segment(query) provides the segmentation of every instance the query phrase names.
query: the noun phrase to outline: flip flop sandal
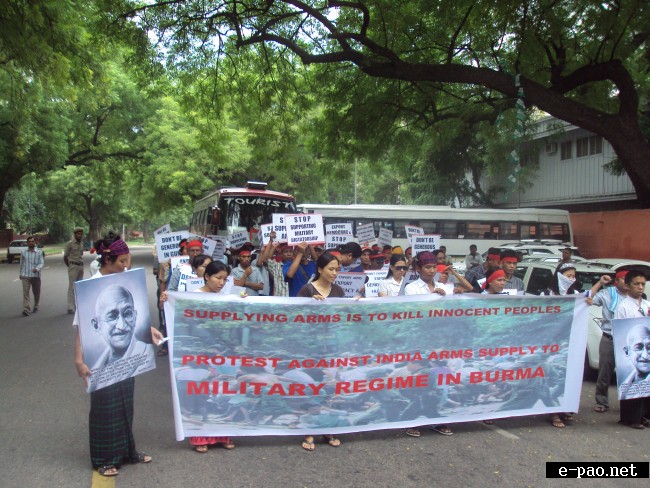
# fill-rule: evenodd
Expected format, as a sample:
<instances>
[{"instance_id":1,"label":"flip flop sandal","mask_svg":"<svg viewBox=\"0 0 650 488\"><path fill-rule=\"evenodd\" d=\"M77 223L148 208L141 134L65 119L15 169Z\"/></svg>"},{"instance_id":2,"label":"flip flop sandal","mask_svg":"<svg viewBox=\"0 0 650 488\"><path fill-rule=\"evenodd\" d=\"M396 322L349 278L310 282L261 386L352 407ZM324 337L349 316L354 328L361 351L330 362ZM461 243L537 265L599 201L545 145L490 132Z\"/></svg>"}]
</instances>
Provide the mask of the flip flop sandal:
<instances>
[{"instance_id":1,"label":"flip flop sandal","mask_svg":"<svg viewBox=\"0 0 650 488\"><path fill-rule=\"evenodd\" d=\"M130 462L134 464L143 463L149 463L152 461L152 457L142 452L136 452L135 456L131 458Z\"/></svg>"},{"instance_id":2,"label":"flip flop sandal","mask_svg":"<svg viewBox=\"0 0 650 488\"><path fill-rule=\"evenodd\" d=\"M405 434L412 437L420 437L421 435L421 434L420 430L410 428L412 429L405 429Z\"/></svg>"},{"instance_id":3,"label":"flip flop sandal","mask_svg":"<svg viewBox=\"0 0 650 488\"><path fill-rule=\"evenodd\" d=\"M553 427L561 429L565 428L566 426L562 420L559 416L557 416L552 418L551 419L551 423Z\"/></svg>"},{"instance_id":4,"label":"flip flop sandal","mask_svg":"<svg viewBox=\"0 0 650 488\"><path fill-rule=\"evenodd\" d=\"M334 447L338 447L342 444L341 443L340 439L336 438L333 436L326 436L328 435L324 436L325 441L331 446Z\"/></svg>"},{"instance_id":5,"label":"flip flop sandal","mask_svg":"<svg viewBox=\"0 0 650 488\"><path fill-rule=\"evenodd\" d=\"M227 443L222 444L222 447L227 450L231 450L235 448L235 444L231 442Z\"/></svg>"},{"instance_id":6,"label":"flip flop sandal","mask_svg":"<svg viewBox=\"0 0 650 488\"><path fill-rule=\"evenodd\" d=\"M195 451L198 453L207 453L208 451L208 445L197 445L193 447L194 451Z\"/></svg>"},{"instance_id":7,"label":"flip flop sandal","mask_svg":"<svg viewBox=\"0 0 650 488\"><path fill-rule=\"evenodd\" d=\"M604 413L608 411L608 407L607 407L603 405L596 405L593 409L594 412L600 413Z\"/></svg>"},{"instance_id":8,"label":"flip flop sandal","mask_svg":"<svg viewBox=\"0 0 650 488\"><path fill-rule=\"evenodd\" d=\"M100 475L106 477L114 477L118 475L119 473L118 469L113 465L106 465L98 468L97 470Z\"/></svg>"},{"instance_id":9,"label":"flip flop sandal","mask_svg":"<svg viewBox=\"0 0 650 488\"><path fill-rule=\"evenodd\" d=\"M307 451L312 452L315 450L315 446L313 437L309 436L305 437L302 443L302 448L306 450Z\"/></svg>"},{"instance_id":10,"label":"flip flop sandal","mask_svg":"<svg viewBox=\"0 0 650 488\"><path fill-rule=\"evenodd\" d=\"M445 436L449 436L453 435L453 431L452 430L445 426L437 426L430 429L440 434Z\"/></svg>"}]
</instances>

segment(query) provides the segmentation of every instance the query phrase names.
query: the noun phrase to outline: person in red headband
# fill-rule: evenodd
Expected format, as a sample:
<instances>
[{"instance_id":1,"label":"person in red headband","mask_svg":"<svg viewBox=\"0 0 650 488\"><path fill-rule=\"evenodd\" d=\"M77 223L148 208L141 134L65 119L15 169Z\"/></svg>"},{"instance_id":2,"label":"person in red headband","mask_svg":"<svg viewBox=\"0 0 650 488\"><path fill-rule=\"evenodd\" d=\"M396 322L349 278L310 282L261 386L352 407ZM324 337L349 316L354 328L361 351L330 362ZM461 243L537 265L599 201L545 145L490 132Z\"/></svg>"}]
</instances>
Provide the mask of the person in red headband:
<instances>
[{"instance_id":1,"label":"person in red headband","mask_svg":"<svg viewBox=\"0 0 650 488\"><path fill-rule=\"evenodd\" d=\"M465 279L472 285L475 292L480 293L482 292L482 288L479 283L486 277L486 273L489 271L495 270L500 268L501 252L498 248L490 248L485 262L480 266L475 266L465 273Z\"/></svg>"},{"instance_id":2,"label":"person in red headband","mask_svg":"<svg viewBox=\"0 0 650 488\"><path fill-rule=\"evenodd\" d=\"M241 249L238 255L239 265L231 271L234 279L234 285L246 288L246 293L250 296L257 296L264 287L264 281L259 269L255 266L252 266L252 255L250 249Z\"/></svg>"},{"instance_id":3,"label":"person in red headband","mask_svg":"<svg viewBox=\"0 0 650 488\"><path fill-rule=\"evenodd\" d=\"M620 303L624 300L628 293L624 280L629 270L621 270L616 273L614 280L608 275L604 275L592 287L589 293L588 304L602 307L602 319L600 325L602 332L599 348L599 366L595 392L595 398L596 404L593 410L598 413L605 413L609 408L608 392L611 379L615 371L615 362L612 332L612 320ZM613 282L614 286L605 287Z\"/></svg>"},{"instance_id":4,"label":"person in red headband","mask_svg":"<svg viewBox=\"0 0 650 488\"><path fill-rule=\"evenodd\" d=\"M483 283L484 289L483 294L502 294L505 288L506 284L506 276L505 272L501 268L496 270L492 270L487 273L485 282Z\"/></svg>"},{"instance_id":5,"label":"person in red headband","mask_svg":"<svg viewBox=\"0 0 650 488\"><path fill-rule=\"evenodd\" d=\"M187 255L191 264L193 258L203 253L203 244L201 240L197 239L193 239L188 241L185 247ZM181 263L179 263L173 271L172 271L168 286L166 287L166 291L178 291L181 275Z\"/></svg>"},{"instance_id":6,"label":"person in red headband","mask_svg":"<svg viewBox=\"0 0 650 488\"><path fill-rule=\"evenodd\" d=\"M505 289L510 290L516 290L518 294L523 294L525 290L524 282L519 278L513 275L517 268L518 258L517 253L511 249L504 249L501 254L501 269L504 271L506 279Z\"/></svg>"}]
</instances>

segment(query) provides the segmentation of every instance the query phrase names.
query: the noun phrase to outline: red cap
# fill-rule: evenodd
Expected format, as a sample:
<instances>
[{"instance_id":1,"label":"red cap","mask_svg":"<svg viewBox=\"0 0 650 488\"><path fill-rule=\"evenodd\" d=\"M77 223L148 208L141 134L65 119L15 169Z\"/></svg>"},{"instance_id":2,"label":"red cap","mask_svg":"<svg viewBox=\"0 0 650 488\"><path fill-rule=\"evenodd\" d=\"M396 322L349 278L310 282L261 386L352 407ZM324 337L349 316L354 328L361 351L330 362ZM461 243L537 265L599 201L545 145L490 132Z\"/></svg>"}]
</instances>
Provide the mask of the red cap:
<instances>
[{"instance_id":1,"label":"red cap","mask_svg":"<svg viewBox=\"0 0 650 488\"><path fill-rule=\"evenodd\" d=\"M615 276L616 279L622 278L624 279L629 271L630 270L620 270L622 271L618 271Z\"/></svg>"},{"instance_id":2,"label":"red cap","mask_svg":"<svg viewBox=\"0 0 650 488\"><path fill-rule=\"evenodd\" d=\"M502 269L498 269L489 275L483 285L484 290L487 286L487 285L499 278L505 277L505 273Z\"/></svg>"}]
</instances>

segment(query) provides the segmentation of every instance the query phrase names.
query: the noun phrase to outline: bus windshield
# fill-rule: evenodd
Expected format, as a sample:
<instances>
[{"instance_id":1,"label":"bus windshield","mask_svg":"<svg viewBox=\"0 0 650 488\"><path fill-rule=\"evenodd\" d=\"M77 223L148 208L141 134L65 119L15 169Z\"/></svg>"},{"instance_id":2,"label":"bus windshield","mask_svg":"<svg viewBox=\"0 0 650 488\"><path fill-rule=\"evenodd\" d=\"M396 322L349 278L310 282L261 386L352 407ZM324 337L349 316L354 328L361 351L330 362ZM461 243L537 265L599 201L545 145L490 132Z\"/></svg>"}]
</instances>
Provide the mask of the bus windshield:
<instances>
[{"instance_id":1,"label":"bus windshield","mask_svg":"<svg viewBox=\"0 0 650 488\"><path fill-rule=\"evenodd\" d=\"M295 202L290 200L285 200L267 197L247 196L224 196L221 200L219 206L225 218L222 219L220 229L230 234L244 230L249 231L253 229L259 230L261 224L272 223L272 213L292 214L297 212Z\"/></svg>"}]
</instances>

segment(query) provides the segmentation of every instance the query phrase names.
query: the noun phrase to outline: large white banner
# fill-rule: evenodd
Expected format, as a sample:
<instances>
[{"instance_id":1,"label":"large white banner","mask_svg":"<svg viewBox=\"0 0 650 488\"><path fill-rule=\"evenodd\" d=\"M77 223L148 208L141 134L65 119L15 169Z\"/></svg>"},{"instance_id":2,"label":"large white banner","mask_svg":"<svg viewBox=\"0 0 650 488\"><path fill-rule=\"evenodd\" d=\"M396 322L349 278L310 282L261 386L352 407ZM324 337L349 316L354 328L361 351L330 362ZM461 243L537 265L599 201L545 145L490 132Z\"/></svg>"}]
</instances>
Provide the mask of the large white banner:
<instances>
[{"instance_id":1,"label":"large white banner","mask_svg":"<svg viewBox=\"0 0 650 488\"><path fill-rule=\"evenodd\" d=\"M416 426L578 410L586 344L587 306L582 296L556 297L480 295L462 294L432 300L427 296L362 299L327 299L321 302L304 298L256 297L242 298L205 293L186 294L172 293L165 307L170 344L170 363L177 440L190 436L307 435L330 434Z\"/></svg>"}]
</instances>

